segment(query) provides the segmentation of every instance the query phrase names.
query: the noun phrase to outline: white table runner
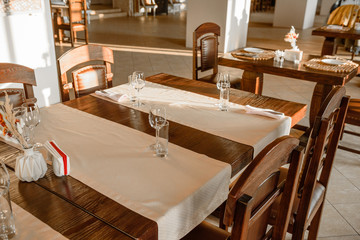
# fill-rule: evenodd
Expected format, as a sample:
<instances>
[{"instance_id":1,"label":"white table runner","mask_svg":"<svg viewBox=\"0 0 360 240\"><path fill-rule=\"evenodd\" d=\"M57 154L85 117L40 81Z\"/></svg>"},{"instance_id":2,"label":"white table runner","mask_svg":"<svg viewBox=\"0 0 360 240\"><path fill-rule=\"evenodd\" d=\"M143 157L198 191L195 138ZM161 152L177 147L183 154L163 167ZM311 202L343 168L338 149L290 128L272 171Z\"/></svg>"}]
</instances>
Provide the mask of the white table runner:
<instances>
[{"instance_id":1,"label":"white table runner","mask_svg":"<svg viewBox=\"0 0 360 240\"><path fill-rule=\"evenodd\" d=\"M71 165L71 171L70 175L112 199L136 212L157 222L159 231L159 239L179 239L203 220L227 198L231 172L231 166L227 164L196 153L169 143L169 156L165 158L157 158L146 148L154 142L155 138L144 133L63 105L58 104L50 107L41 109L41 124L37 127L35 136L38 143L53 139L70 157Z\"/></svg>"},{"instance_id":2,"label":"white table runner","mask_svg":"<svg viewBox=\"0 0 360 240\"><path fill-rule=\"evenodd\" d=\"M51 239L52 240L62 240L67 238L62 235L40 220L13 202L10 204L12 205L13 213L15 221L16 235L11 239L16 240L47 240Z\"/></svg>"},{"instance_id":3,"label":"white table runner","mask_svg":"<svg viewBox=\"0 0 360 240\"><path fill-rule=\"evenodd\" d=\"M160 105L165 106L167 113L167 118L172 121L191 127L219 136L241 143L254 147L254 156L256 156L264 147L277 138L289 134L291 126L291 117L285 117L282 119L278 120L262 116L246 114L242 105L231 103L229 112L221 112L216 105L218 101L217 99L186 91L181 90L146 81L146 86L140 91L140 100L146 104L140 107L134 107L127 97L118 103L144 112L148 112L151 105ZM123 84L107 90L119 94L129 94L131 87L127 84ZM114 101L106 97L100 97L107 100ZM93 96L100 96L93 94Z\"/></svg>"}]
</instances>

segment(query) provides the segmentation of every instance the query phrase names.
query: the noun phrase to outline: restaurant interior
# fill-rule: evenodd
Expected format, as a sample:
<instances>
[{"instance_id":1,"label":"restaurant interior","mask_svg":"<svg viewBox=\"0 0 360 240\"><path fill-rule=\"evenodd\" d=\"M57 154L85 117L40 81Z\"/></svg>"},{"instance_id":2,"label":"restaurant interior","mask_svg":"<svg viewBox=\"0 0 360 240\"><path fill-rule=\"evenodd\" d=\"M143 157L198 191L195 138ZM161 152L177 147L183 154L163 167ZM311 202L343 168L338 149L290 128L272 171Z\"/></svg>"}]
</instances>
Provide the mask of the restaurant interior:
<instances>
[{"instance_id":1,"label":"restaurant interior","mask_svg":"<svg viewBox=\"0 0 360 240\"><path fill-rule=\"evenodd\" d=\"M0 2L0 129L3 134L0 139L0 239L200 239L291 239L360 240L360 12L360 2L356 0L139 0L9 0Z\"/></svg>"}]
</instances>

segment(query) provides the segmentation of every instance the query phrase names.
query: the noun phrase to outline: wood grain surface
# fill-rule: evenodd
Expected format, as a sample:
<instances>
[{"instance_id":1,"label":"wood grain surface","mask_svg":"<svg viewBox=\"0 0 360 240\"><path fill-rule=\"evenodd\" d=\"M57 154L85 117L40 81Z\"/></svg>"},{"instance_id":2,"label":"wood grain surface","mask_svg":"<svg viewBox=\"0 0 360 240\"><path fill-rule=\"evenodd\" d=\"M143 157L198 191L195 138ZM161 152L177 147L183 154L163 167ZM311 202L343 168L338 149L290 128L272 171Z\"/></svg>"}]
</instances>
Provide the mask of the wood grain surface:
<instances>
[{"instance_id":1,"label":"wood grain surface","mask_svg":"<svg viewBox=\"0 0 360 240\"><path fill-rule=\"evenodd\" d=\"M357 69L355 69L351 72L347 73L337 73L310 69L304 66L303 67L303 63L315 57L316 56L304 54L303 60L299 64L295 64L289 61L285 61L281 64L277 62L272 59L263 61L255 61L235 59L228 57L228 55L219 58L219 65L220 65L242 69L248 71L260 73L264 73L291 78L303 80L329 85L343 85L351 80L357 73Z\"/></svg>"}]
</instances>

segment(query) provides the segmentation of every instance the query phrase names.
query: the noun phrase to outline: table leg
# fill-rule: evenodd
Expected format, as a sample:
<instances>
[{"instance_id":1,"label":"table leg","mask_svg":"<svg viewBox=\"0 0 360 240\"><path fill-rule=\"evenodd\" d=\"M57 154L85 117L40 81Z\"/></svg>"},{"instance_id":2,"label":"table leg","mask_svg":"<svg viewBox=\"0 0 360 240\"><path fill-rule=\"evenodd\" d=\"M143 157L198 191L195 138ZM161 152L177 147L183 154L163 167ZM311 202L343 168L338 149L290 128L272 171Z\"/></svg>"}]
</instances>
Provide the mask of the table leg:
<instances>
[{"instance_id":1,"label":"table leg","mask_svg":"<svg viewBox=\"0 0 360 240\"><path fill-rule=\"evenodd\" d=\"M335 55L336 48L335 39L336 38L330 37L326 37L324 41L322 49L321 56L328 55Z\"/></svg>"},{"instance_id":2,"label":"table leg","mask_svg":"<svg viewBox=\"0 0 360 240\"><path fill-rule=\"evenodd\" d=\"M243 73L241 83L241 88L242 90L254 93L260 95L262 94L263 84L263 73L260 73L248 71L245 70Z\"/></svg>"},{"instance_id":3,"label":"table leg","mask_svg":"<svg viewBox=\"0 0 360 240\"><path fill-rule=\"evenodd\" d=\"M323 102L332 89L333 87L332 85L328 85L317 83L314 89L312 98L311 102L310 111L310 127L312 127L315 120L315 118L319 111Z\"/></svg>"}]
</instances>

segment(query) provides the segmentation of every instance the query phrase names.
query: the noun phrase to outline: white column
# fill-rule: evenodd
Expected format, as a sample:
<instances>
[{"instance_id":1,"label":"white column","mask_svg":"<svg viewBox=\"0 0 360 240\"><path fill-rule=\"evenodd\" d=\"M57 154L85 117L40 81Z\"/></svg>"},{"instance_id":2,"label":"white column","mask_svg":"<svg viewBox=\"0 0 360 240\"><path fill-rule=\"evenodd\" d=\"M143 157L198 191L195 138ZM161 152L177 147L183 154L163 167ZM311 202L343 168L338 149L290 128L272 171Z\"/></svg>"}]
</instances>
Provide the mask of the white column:
<instances>
[{"instance_id":1,"label":"white column","mask_svg":"<svg viewBox=\"0 0 360 240\"><path fill-rule=\"evenodd\" d=\"M316 14L317 0L276 0L275 10L274 15L273 26L278 27L288 27L293 26L296 28L304 29L312 27L314 22L315 14Z\"/></svg>"},{"instance_id":2,"label":"white column","mask_svg":"<svg viewBox=\"0 0 360 240\"><path fill-rule=\"evenodd\" d=\"M34 89L35 96L38 100L39 106L49 105L60 101L59 83L58 81L54 43L49 1L47 0L41 0L42 9L31 13L20 13L8 16L4 15L0 15L0 62L14 63L26 66L35 69L37 85ZM0 84L0 88L11 87L17 87L17 85Z\"/></svg>"},{"instance_id":3,"label":"white column","mask_svg":"<svg viewBox=\"0 0 360 240\"><path fill-rule=\"evenodd\" d=\"M219 25L221 29L221 35L219 41L219 52L228 52L244 46L246 45L247 34L249 18L250 6L251 0L187 0L187 15L186 38L186 47L192 48L192 41L193 32L200 24L207 22L213 22Z\"/></svg>"}]
</instances>

